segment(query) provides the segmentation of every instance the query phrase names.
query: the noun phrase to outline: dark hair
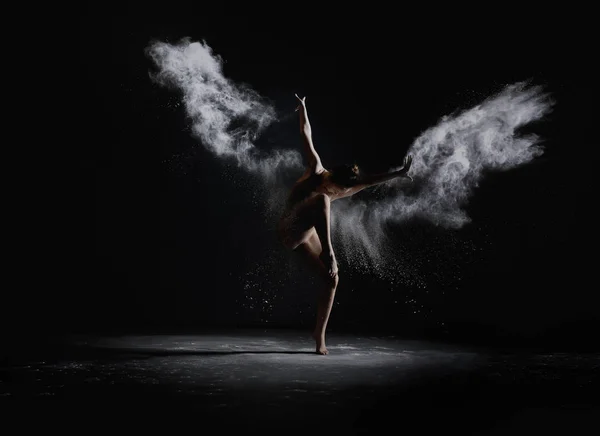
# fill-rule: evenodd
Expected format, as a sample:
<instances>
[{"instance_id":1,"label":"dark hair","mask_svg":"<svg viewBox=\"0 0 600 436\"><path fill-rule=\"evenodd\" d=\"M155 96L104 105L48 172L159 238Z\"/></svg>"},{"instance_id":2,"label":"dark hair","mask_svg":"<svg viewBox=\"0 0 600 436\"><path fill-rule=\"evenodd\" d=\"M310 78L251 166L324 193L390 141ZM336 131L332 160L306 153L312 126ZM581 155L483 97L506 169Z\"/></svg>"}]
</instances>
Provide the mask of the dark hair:
<instances>
[{"instance_id":1,"label":"dark hair","mask_svg":"<svg viewBox=\"0 0 600 436\"><path fill-rule=\"evenodd\" d=\"M360 176L360 171L358 165L352 165L344 164L336 166L329 170L331 179L333 182L341 186L348 187L355 186L359 182Z\"/></svg>"}]
</instances>

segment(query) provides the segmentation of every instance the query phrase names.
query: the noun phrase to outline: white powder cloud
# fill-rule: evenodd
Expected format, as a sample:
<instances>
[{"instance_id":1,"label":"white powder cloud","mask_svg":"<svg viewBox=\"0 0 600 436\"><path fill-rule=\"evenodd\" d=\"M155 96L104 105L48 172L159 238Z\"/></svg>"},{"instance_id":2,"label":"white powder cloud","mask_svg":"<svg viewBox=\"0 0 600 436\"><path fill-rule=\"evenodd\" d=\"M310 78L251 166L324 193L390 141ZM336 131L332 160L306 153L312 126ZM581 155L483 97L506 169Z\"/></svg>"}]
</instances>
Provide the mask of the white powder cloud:
<instances>
[{"instance_id":1,"label":"white powder cloud","mask_svg":"<svg viewBox=\"0 0 600 436\"><path fill-rule=\"evenodd\" d=\"M518 135L519 128L542 118L551 108L551 101L541 88L520 83L508 86L501 92L477 106L458 114L442 118L438 124L422 133L408 149L414 160L411 171L416 189L406 189L406 180L391 181L379 188L385 192L385 199L372 204L354 199L335 201L332 222L335 242L348 256L379 264L388 253L386 242L386 224L417 217L448 228L458 228L469 222L464 207L486 171L501 171L528 163L543 152L536 135ZM268 125L278 120L275 108L249 87L234 83L224 75L222 60L205 44L185 39L176 44L154 42L146 50L158 69L151 77L159 84L174 87L181 91L186 111L191 120L194 134L204 146L218 158L232 160L242 169L257 175L273 189L264 192L281 192L277 176L290 171L302 171L302 157L296 150L284 149L265 152L256 147L255 142Z\"/></svg>"}]
</instances>

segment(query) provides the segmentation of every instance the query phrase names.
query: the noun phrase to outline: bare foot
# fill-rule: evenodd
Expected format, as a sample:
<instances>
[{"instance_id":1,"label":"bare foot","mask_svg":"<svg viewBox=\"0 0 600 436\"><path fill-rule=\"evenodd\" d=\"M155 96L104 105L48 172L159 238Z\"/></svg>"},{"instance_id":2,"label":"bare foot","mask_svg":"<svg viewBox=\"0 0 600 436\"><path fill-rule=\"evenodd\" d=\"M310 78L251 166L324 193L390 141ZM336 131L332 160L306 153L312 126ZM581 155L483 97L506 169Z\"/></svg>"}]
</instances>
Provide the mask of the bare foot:
<instances>
[{"instance_id":1,"label":"bare foot","mask_svg":"<svg viewBox=\"0 0 600 436\"><path fill-rule=\"evenodd\" d=\"M325 339L319 335L315 333L311 336L315 339L316 343L316 353L322 355L327 355L328 351L325 344Z\"/></svg>"},{"instance_id":2,"label":"bare foot","mask_svg":"<svg viewBox=\"0 0 600 436\"><path fill-rule=\"evenodd\" d=\"M327 270L328 274L331 278L335 277L338 273L338 269L337 262L335 256L332 252L327 252L324 250L319 257L322 262Z\"/></svg>"}]
</instances>

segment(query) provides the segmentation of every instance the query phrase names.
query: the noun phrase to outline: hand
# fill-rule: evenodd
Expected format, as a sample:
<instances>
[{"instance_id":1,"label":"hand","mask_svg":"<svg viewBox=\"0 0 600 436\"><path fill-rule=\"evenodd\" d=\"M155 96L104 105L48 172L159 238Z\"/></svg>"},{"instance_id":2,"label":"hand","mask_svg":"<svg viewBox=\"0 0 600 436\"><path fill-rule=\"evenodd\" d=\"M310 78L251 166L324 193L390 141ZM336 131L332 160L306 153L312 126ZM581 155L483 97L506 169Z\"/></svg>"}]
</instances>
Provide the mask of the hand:
<instances>
[{"instance_id":1,"label":"hand","mask_svg":"<svg viewBox=\"0 0 600 436\"><path fill-rule=\"evenodd\" d=\"M301 108L304 108L305 106L305 101L306 97L300 98L296 93L295 95L296 97L300 102L299 106L294 110L297 111Z\"/></svg>"},{"instance_id":2,"label":"hand","mask_svg":"<svg viewBox=\"0 0 600 436\"><path fill-rule=\"evenodd\" d=\"M409 178L412 182L412 177L407 175L408 171L409 171L412 164L412 160L413 160L411 155L409 155L405 157L402 168L400 170L401 175L404 177Z\"/></svg>"}]
</instances>

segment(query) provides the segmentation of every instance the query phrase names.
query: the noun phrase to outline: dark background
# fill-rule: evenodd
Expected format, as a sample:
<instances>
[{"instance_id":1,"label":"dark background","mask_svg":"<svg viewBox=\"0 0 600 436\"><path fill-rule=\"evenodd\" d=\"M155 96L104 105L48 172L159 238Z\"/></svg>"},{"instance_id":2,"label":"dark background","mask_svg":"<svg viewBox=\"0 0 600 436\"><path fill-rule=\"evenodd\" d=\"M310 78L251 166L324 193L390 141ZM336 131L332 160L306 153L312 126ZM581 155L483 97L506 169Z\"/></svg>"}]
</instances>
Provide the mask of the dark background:
<instances>
[{"instance_id":1,"label":"dark background","mask_svg":"<svg viewBox=\"0 0 600 436\"><path fill-rule=\"evenodd\" d=\"M46 248L50 257L60 265L48 272L48 286L21 298L16 318L29 327L33 321L48 331L176 330L221 326L271 326L312 328L314 294L298 270L281 273L281 280L264 277L265 291L275 303L271 309L247 306L243 280L250 273L261 284L260 262L283 256L265 219L218 161L201 149L191 135L176 93L153 84L148 76L153 67L143 50L154 39L175 43L183 37L206 41L225 61L224 72L231 80L248 84L286 113L295 107L293 92L306 95L317 144L329 144L320 151L326 165L338 159L358 162L370 170L399 164L411 141L446 114L473 106L510 83L526 80L545 86L556 102L554 112L532 129L543 137L546 153L534 163L508 172L489 175L477 190L467 210L474 221L459 231L442 230L421 222L397 230L399 247L423 257L422 246L432 246L430 267L432 277L427 298L402 284L392 285L372 277L343 269L330 329L471 341L487 344L531 344L552 347L591 347L598 322L592 259L594 224L592 184L595 113L597 103L590 28L582 21L583 13L526 16L523 11L475 15L440 11L345 11L334 14L304 7L250 13L230 10L208 11L199 6L175 5L173 11L136 9L102 10L99 5L81 12L73 44L78 60L64 104L70 111L70 130L77 139L65 182L62 226L57 250ZM293 141L284 147L300 147L296 120L283 123ZM404 302L407 295L414 295L427 306L427 317ZM177 171L168 163L181 154L188 156Z\"/></svg>"}]
</instances>

